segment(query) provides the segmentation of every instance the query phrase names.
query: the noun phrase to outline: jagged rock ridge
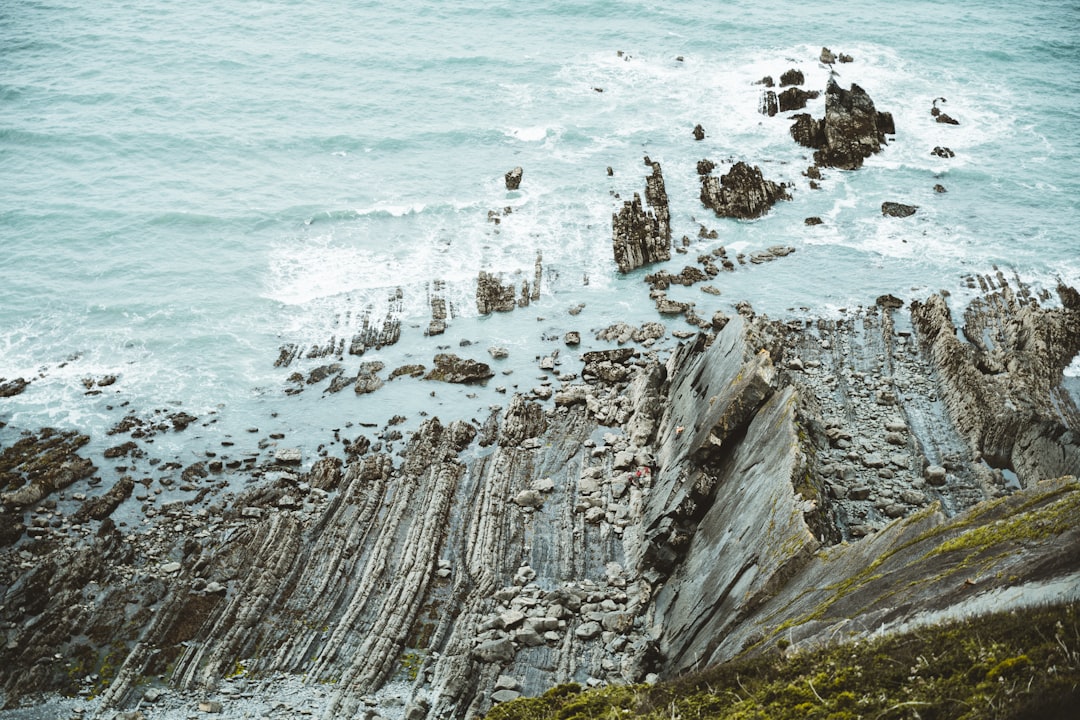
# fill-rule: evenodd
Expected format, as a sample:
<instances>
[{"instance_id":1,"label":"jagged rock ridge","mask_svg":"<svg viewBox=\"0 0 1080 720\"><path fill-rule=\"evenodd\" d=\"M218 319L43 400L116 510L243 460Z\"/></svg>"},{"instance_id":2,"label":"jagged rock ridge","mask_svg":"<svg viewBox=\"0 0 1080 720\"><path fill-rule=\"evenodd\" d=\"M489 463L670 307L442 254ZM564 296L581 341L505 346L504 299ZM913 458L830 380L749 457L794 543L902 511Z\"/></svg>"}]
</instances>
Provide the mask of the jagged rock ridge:
<instances>
[{"instance_id":1,"label":"jagged rock ridge","mask_svg":"<svg viewBox=\"0 0 1080 720\"><path fill-rule=\"evenodd\" d=\"M783 185L764 179L761 169L741 161L735 163L727 173L718 178L710 174L714 164L708 161L702 161L699 165L699 173L701 177L701 190L700 197L703 204L714 211L718 217L730 217L742 219L753 219L763 216L778 200L791 200L790 195Z\"/></svg>"},{"instance_id":2,"label":"jagged rock ridge","mask_svg":"<svg viewBox=\"0 0 1080 720\"><path fill-rule=\"evenodd\" d=\"M861 167L866 158L878 152L886 140L886 135L896 133L891 113L878 111L867 93L855 83L846 91L834 80L830 80L825 94L826 108L824 119L816 120L808 114L795 115L791 131L792 136L799 144L816 150L814 157L817 165L845 169L856 169Z\"/></svg>"},{"instance_id":3,"label":"jagged rock ridge","mask_svg":"<svg viewBox=\"0 0 1080 720\"><path fill-rule=\"evenodd\" d=\"M646 180L645 196L648 210L643 206L639 194L635 193L632 201L626 201L618 213L613 215L613 249L615 260L621 273L626 273L646 264L669 260L671 256L671 233L668 200L660 165L646 157L645 164L652 169Z\"/></svg>"}]
</instances>

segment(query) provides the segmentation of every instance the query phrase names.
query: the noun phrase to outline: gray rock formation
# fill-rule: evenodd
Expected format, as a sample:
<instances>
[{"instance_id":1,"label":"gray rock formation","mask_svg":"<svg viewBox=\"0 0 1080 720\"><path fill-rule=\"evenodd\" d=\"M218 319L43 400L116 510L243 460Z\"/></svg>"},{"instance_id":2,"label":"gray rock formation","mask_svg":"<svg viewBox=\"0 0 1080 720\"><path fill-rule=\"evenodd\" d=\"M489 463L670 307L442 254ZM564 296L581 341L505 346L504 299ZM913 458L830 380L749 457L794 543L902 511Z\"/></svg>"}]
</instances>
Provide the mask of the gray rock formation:
<instances>
[{"instance_id":1,"label":"gray rock formation","mask_svg":"<svg viewBox=\"0 0 1080 720\"><path fill-rule=\"evenodd\" d=\"M901 218L911 216L917 212L918 206L914 206L890 201L882 202L881 210L882 215L892 217Z\"/></svg>"},{"instance_id":2,"label":"gray rock formation","mask_svg":"<svg viewBox=\"0 0 1080 720\"><path fill-rule=\"evenodd\" d=\"M780 200L791 200L784 186L764 179L760 168L741 161L734 164L726 174L718 178L710 174L701 175L701 201L707 207L713 210L718 216L745 219L753 219L766 214L771 206Z\"/></svg>"},{"instance_id":3,"label":"gray rock formation","mask_svg":"<svg viewBox=\"0 0 1080 720\"><path fill-rule=\"evenodd\" d=\"M467 383L480 382L491 377L495 374L486 363L470 359L464 359L449 353L439 353L433 358L434 367L423 377L428 380L436 380L451 383Z\"/></svg>"},{"instance_id":4,"label":"gray rock formation","mask_svg":"<svg viewBox=\"0 0 1080 720\"><path fill-rule=\"evenodd\" d=\"M645 196L649 211L644 208L640 197L636 192L632 201L625 202L621 210L613 216L613 253L620 272L625 273L649 263L670 260L671 236L668 200L660 165L645 157L646 165L651 168L651 174L646 179Z\"/></svg>"},{"instance_id":5,"label":"gray rock formation","mask_svg":"<svg viewBox=\"0 0 1080 720\"><path fill-rule=\"evenodd\" d=\"M802 145L816 149L814 156L817 165L847 169L856 169L861 166L866 158L879 151L885 141L885 135L895 133L895 127L890 113L877 111L868 94L858 85L853 84L849 90L842 89L834 80L830 80L826 92L826 111L823 120L815 120L805 113L795 116L791 132L794 139Z\"/></svg>"},{"instance_id":6,"label":"gray rock formation","mask_svg":"<svg viewBox=\"0 0 1080 720\"><path fill-rule=\"evenodd\" d=\"M781 640L800 646L992 603L999 609L1080 586L1080 536L1072 520L1080 499L1079 411L1060 383L1062 370L1080 350L1080 294L1060 287L1058 306L999 276L975 279L984 295L969 306L960 331L941 296L909 304L913 324L895 322L905 303L891 295L832 320L772 322L749 309L692 337L663 359L644 347L657 329L611 326L604 337L636 344L582 354L580 379L566 380L546 403L517 394L485 419L423 421L394 452L387 427L376 445L360 438L348 444L347 458L260 469L229 493L215 494L216 475L197 462L184 471L192 500L155 504L141 484L108 518L87 510L75 530L58 493L84 489L85 476L60 491L51 481L34 504L6 514L39 534L0 550L0 615L7 637L0 649L0 681L9 707L41 690L99 694L103 718L147 702L146 684L169 686L153 705L217 703L226 715L240 696L297 706L328 719L364 716L477 717L499 699L538 694L559 682L622 683L693 670L744 651L764 652ZM26 480L50 448L67 443L55 469L71 468L73 439L44 434L2 467ZM476 365L448 355L435 361L448 375ZM1012 468L1024 489L1008 490L1001 471ZM118 513L139 513L139 527L119 526ZM101 497L123 497L130 480Z\"/></svg>"},{"instance_id":7,"label":"gray rock formation","mask_svg":"<svg viewBox=\"0 0 1080 720\"><path fill-rule=\"evenodd\" d=\"M483 316L492 312L507 312L513 310L516 306L515 288L513 283L503 284L501 278L494 274L481 270L477 279L476 302L478 312Z\"/></svg>"},{"instance_id":8,"label":"gray rock formation","mask_svg":"<svg viewBox=\"0 0 1080 720\"><path fill-rule=\"evenodd\" d=\"M523 169L520 167L516 167L506 173L504 177L506 189L510 191L517 190L520 186L523 176Z\"/></svg>"}]
</instances>

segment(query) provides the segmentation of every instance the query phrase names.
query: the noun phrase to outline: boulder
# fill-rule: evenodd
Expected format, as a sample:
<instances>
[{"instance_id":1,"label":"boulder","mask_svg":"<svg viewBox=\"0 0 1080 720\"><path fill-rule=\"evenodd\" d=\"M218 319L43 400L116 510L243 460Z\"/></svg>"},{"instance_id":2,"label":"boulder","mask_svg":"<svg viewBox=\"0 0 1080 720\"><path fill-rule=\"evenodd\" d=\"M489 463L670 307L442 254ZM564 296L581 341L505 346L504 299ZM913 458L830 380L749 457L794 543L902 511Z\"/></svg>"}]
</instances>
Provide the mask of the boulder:
<instances>
[{"instance_id":1,"label":"boulder","mask_svg":"<svg viewBox=\"0 0 1080 720\"><path fill-rule=\"evenodd\" d=\"M695 140L699 141L703 140L705 136L705 132L701 124L697 124L693 130L693 135Z\"/></svg>"},{"instance_id":2,"label":"boulder","mask_svg":"<svg viewBox=\"0 0 1080 720\"><path fill-rule=\"evenodd\" d=\"M793 68L785 72L780 77L780 86L783 87L801 85L804 83L804 76L801 70Z\"/></svg>"},{"instance_id":3,"label":"boulder","mask_svg":"<svg viewBox=\"0 0 1080 720\"><path fill-rule=\"evenodd\" d=\"M791 200L790 196L782 185L764 179L760 168L741 161L734 164L728 173L718 178L710 174L701 176L701 199L704 205L713 210L719 217L732 217L742 219L751 219L763 216L773 204L780 200Z\"/></svg>"},{"instance_id":4,"label":"boulder","mask_svg":"<svg viewBox=\"0 0 1080 720\"><path fill-rule=\"evenodd\" d=\"M508 689L500 689L491 694L491 698L494 703L502 703L517 699L521 696L519 691Z\"/></svg>"},{"instance_id":5,"label":"boulder","mask_svg":"<svg viewBox=\"0 0 1080 720\"><path fill-rule=\"evenodd\" d=\"M887 201L882 203L881 210L883 215L892 217L901 218L910 216L916 213L918 206L907 205L894 202Z\"/></svg>"},{"instance_id":6,"label":"boulder","mask_svg":"<svg viewBox=\"0 0 1080 720\"><path fill-rule=\"evenodd\" d=\"M512 191L518 189L522 180L523 174L523 170L520 166L514 168L506 173L504 177L506 189Z\"/></svg>"},{"instance_id":7,"label":"boulder","mask_svg":"<svg viewBox=\"0 0 1080 720\"><path fill-rule=\"evenodd\" d=\"M511 642L508 638L504 638L486 641L473 648L472 653L474 657L482 662L493 663L504 663L510 661L514 656L514 648Z\"/></svg>"},{"instance_id":8,"label":"boulder","mask_svg":"<svg viewBox=\"0 0 1080 720\"><path fill-rule=\"evenodd\" d=\"M805 108L807 101L818 98L821 94L817 91L808 91L795 87L791 87L782 92L777 96L779 112L785 112Z\"/></svg>"},{"instance_id":9,"label":"boulder","mask_svg":"<svg viewBox=\"0 0 1080 720\"><path fill-rule=\"evenodd\" d=\"M488 364L470 359L464 359L449 353L440 353L435 356L433 361L435 366L423 378L427 380L434 380L451 383L465 384L483 381L495 375Z\"/></svg>"}]
</instances>

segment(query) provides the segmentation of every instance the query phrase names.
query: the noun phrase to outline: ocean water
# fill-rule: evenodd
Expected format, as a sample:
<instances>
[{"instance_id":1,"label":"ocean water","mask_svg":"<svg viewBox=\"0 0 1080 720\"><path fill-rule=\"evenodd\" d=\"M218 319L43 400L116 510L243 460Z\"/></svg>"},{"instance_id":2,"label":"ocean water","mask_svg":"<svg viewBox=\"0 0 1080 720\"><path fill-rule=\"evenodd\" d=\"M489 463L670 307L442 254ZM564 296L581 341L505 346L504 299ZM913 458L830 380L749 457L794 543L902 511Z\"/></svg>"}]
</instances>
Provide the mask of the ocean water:
<instances>
[{"instance_id":1,"label":"ocean water","mask_svg":"<svg viewBox=\"0 0 1080 720\"><path fill-rule=\"evenodd\" d=\"M153 453L192 462L227 440L238 456L277 431L312 459L336 428L348 436L404 413L407 430L426 414L480 419L509 392L539 385L536 358L560 350L565 371L575 372L576 355L560 342L566 330L580 330L591 348L592 331L618 321L658 320L639 272L619 276L611 253L611 213L644 184L644 155L663 164L676 238L691 237L690 255L672 257L672 273L719 245L747 253L781 243L797 248L792 256L718 276L719 297L679 288L705 318L745 300L774 318L829 314L889 292L909 300L945 289L960 306L969 295L964 278L998 268L1040 288L1080 283L1080 74L1080 5L1046 0L872 3L479 2L99 1L93 3L8 0L0 6L0 377L32 380L25 393L0 401L0 445L26 430L48 425L91 433L93 453L116 441L104 434L123 414L182 409L201 418L188 432L158 437ZM759 115L760 78L799 68L809 89L823 89L831 70L817 61L822 45L855 58L835 68L840 84L858 83L896 122L896 138L858 172L827 171L818 191L802 175L811 154L790 140L788 114ZM287 396L286 377L334 359L300 360L288 369L273 366L282 344L310 346L351 337L365 317L378 324L388 315L403 322L400 343L343 360L350 375L362 361L426 364L440 348L486 361L492 344L510 349L486 388L463 388L399 378L372 395L325 394L325 383ZM757 163L771 180L793 183L793 199L753 223L716 219L699 203L695 163L703 158ZM478 318L473 294L480 269L531 281L537 253L544 257L540 300L510 313ZM433 292L450 302L447 333L425 337ZM884 199L919 205L919 213L905 221L881 217ZM525 168L521 189L507 192L502 175L516 165ZM937 124L928 112L936 97L959 126ZM89 395L84 382L110 375L118 381ZM930 154L940 144L956 152L946 161ZM697 237L701 224L719 233L715 241ZM708 137L696 143L690 132L700 122ZM826 222L810 228L802 220L814 214ZM807 110L822 115L822 98Z\"/></svg>"}]
</instances>

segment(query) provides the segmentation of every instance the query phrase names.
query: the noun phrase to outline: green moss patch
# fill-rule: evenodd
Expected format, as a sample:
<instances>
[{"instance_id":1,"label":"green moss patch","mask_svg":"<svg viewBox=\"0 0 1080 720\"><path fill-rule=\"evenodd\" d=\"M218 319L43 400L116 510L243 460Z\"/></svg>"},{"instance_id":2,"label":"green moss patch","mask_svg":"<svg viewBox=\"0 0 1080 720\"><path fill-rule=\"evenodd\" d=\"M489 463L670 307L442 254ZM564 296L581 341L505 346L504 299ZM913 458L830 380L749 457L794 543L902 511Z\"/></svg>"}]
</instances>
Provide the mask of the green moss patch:
<instances>
[{"instance_id":1,"label":"green moss patch","mask_svg":"<svg viewBox=\"0 0 1080 720\"><path fill-rule=\"evenodd\" d=\"M1066 718L1080 706L1080 605L1069 604L998 614L915 630L904 634L831 646L797 654L789 651L728 662L700 673L653 686L625 686L582 691L576 685L560 686L539 697L519 699L491 709L488 720L594 720L614 718L681 719L855 720L859 718L941 720L956 718Z\"/></svg>"}]
</instances>

